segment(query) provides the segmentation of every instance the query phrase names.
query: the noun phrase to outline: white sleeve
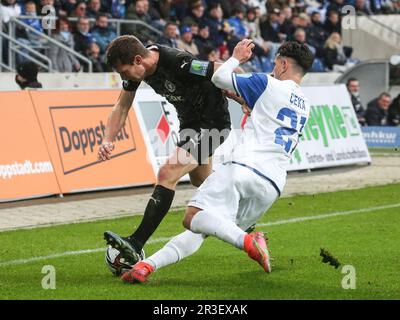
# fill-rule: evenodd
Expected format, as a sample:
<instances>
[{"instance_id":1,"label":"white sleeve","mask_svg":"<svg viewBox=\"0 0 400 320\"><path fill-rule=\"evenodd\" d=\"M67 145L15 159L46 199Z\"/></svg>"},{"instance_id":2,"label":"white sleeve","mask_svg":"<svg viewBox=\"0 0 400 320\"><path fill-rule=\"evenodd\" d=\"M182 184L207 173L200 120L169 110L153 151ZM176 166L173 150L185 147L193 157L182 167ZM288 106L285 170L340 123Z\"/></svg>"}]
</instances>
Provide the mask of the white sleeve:
<instances>
[{"instance_id":1,"label":"white sleeve","mask_svg":"<svg viewBox=\"0 0 400 320\"><path fill-rule=\"evenodd\" d=\"M211 81L219 88L227 90L235 91L235 90L232 79L232 74L234 70L234 69L238 67L240 63L236 58L232 57L231 57L219 67L213 75Z\"/></svg>"}]
</instances>

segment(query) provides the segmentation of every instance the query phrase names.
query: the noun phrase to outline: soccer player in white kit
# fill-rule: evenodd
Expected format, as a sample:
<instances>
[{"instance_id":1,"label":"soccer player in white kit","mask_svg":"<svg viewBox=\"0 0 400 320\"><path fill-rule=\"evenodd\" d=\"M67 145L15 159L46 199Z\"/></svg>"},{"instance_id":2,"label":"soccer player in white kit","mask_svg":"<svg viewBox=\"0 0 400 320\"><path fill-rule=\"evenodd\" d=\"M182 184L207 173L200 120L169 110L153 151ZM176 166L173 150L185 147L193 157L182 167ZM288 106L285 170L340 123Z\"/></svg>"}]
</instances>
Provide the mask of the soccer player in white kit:
<instances>
[{"instance_id":1,"label":"soccer player in white kit","mask_svg":"<svg viewBox=\"0 0 400 320\"><path fill-rule=\"evenodd\" d=\"M264 235L261 231L248 234L244 231L256 222L281 194L286 181L286 168L308 118L310 108L299 85L302 78L313 63L313 56L307 46L294 42L285 42L278 51L272 76L264 73L234 74L233 70L251 57L254 45L251 40L245 39L238 43L233 52L233 56L217 69L212 78L212 82L218 87L236 93L238 101L244 104L251 114L246 123L240 140L233 150L229 160L205 180L189 203L186 212L183 223L188 230L170 240L164 247L153 255L137 264L122 276L123 281L132 283L145 281L148 276L157 269L178 261L197 251L207 236L214 236L244 251L261 265L265 272L271 272L270 257Z\"/></svg>"}]
</instances>

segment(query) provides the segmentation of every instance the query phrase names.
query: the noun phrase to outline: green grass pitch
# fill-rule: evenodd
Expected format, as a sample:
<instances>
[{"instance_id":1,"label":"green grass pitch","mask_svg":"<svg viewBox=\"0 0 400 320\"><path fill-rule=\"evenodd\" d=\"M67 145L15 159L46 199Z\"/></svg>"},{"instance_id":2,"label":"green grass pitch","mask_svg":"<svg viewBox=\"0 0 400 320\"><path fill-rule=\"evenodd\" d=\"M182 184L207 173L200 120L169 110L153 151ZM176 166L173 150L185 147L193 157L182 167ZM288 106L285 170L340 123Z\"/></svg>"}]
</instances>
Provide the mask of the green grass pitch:
<instances>
[{"instance_id":1,"label":"green grass pitch","mask_svg":"<svg viewBox=\"0 0 400 320\"><path fill-rule=\"evenodd\" d=\"M141 221L139 216L102 221L7 232L0 233L0 299L400 299L400 183L385 186L338 192L294 197L280 199L262 219L260 224L272 224L259 226L258 230L267 231L274 260L272 274L265 274L257 263L247 258L246 254L217 239L207 239L202 247L196 254L177 264L161 269L152 275L148 283L141 285L127 285L111 275L104 263L104 251L66 255L64 253L105 247L102 235L104 230L112 230L123 235L127 234ZM147 256L163 246L168 238L184 230L181 224L183 211L168 214L152 238L153 242L145 247ZM44 276L41 272L44 265L53 265L56 271L56 290L43 290L41 283ZM343 265L353 265L356 271L356 289L342 289ZM320 248L326 248L342 265L337 269L321 261ZM337 213L341 214L315 220L315 216ZM313 218L308 220L292 220L299 217ZM21 259L29 261L25 263L15 261ZM57 257L45 257L58 254L64 254Z\"/></svg>"}]
</instances>

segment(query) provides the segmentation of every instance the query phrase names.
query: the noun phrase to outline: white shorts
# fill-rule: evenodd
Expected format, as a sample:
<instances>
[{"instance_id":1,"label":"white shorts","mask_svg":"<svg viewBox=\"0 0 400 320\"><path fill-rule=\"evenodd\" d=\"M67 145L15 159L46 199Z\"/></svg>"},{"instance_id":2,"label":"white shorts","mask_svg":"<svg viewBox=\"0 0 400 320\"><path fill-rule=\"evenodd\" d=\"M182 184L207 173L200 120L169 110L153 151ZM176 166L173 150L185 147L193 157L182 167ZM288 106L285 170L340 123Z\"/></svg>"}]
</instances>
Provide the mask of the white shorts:
<instances>
[{"instance_id":1,"label":"white shorts","mask_svg":"<svg viewBox=\"0 0 400 320\"><path fill-rule=\"evenodd\" d=\"M270 182L250 169L237 164L228 163L221 166L206 179L189 202L188 206L196 207L211 213L221 215L235 222L241 229L245 230L252 225L257 222L264 212L270 208L279 195L277 191Z\"/></svg>"}]
</instances>

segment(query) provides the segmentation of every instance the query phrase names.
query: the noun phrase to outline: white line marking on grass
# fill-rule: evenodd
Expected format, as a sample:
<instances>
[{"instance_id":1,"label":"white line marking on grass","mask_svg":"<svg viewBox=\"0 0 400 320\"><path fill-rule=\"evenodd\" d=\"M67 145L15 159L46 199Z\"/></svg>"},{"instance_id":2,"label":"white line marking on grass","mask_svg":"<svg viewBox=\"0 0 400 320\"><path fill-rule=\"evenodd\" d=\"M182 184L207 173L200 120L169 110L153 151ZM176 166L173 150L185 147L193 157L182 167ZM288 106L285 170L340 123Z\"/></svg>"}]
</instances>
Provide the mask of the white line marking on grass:
<instances>
[{"instance_id":1,"label":"white line marking on grass","mask_svg":"<svg viewBox=\"0 0 400 320\"><path fill-rule=\"evenodd\" d=\"M104 246L103 248L89 249L86 250L70 251L65 252L46 256L40 256L27 259L23 259L15 260L0 262L0 267L5 266L25 264L49 259L63 257L67 256L71 256L94 253L99 252L105 251L106 249ZM151 244L170 241L169 240L173 238L171 237L161 237L151 240L150 240L146 243Z\"/></svg>"},{"instance_id":2,"label":"white line marking on grass","mask_svg":"<svg viewBox=\"0 0 400 320\"><path fill-rule=\"evenodd\" d=\"M344 216L353 214L358 213L364 213L381 210L396 208L400 207L400 203L396 203L398 204L385 205L373 207L344 211L332 212L332 213L313 216L298 217L290 219L280 220L273 222L263 223L257 224L257 227L273 226L277 225L281 225L300 222L312 220L319 220L339 216ZM0 262L0 267L6 266L26 264L39 261L68 256L73 256L77 255L93 253L105 251L105 248L98 248L94 249L83 250L73 251L69 251L61 253L44 256L33 257L28 259L23 259ZM169 241L173 237L161 237L154 239L150 240L146 243L151 244L165 242Z\"/></svg>"},{"instance_id":3,"label":"white line marking on grass","mask_svg":"<svg viewBox=\"0 0 400 320\"><path fill-rule=\"evenodd\" d=\"M311 220L318 220L332 217L339 216L350 215L356 213L363 213L380 210L389 209L400 207L400 203L395 204L379 206L359 209L344 211L332 212L332 213L313 216L300 217L284 220L274 221L276 222L263 223L257 224L257 227L270 226L286 224L293 223L301 222Z\"/></svg>"}]
</instances>

